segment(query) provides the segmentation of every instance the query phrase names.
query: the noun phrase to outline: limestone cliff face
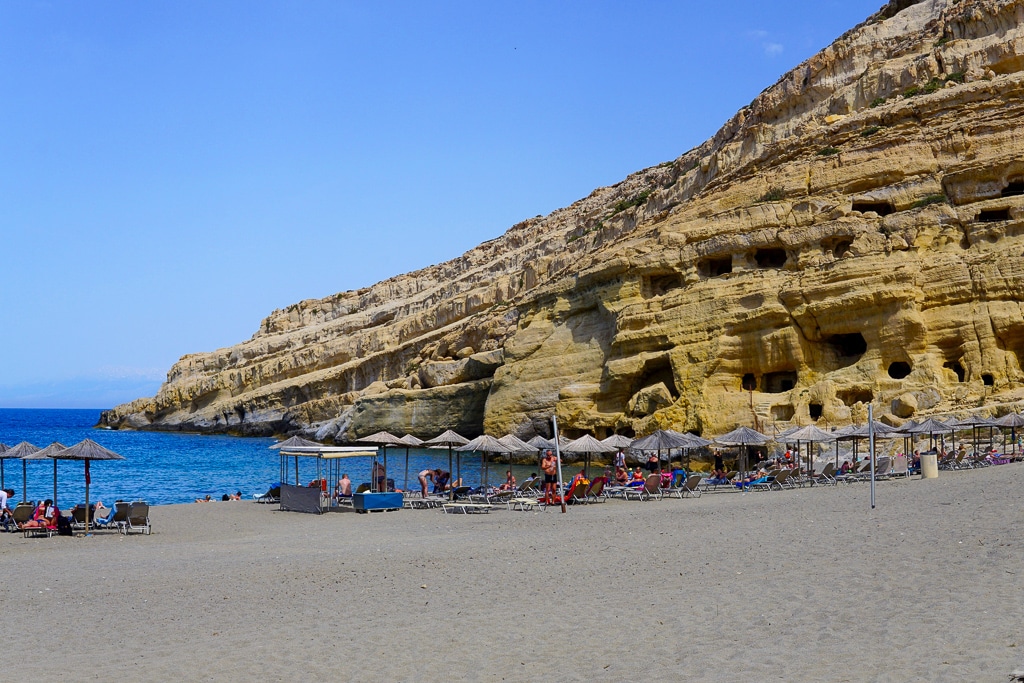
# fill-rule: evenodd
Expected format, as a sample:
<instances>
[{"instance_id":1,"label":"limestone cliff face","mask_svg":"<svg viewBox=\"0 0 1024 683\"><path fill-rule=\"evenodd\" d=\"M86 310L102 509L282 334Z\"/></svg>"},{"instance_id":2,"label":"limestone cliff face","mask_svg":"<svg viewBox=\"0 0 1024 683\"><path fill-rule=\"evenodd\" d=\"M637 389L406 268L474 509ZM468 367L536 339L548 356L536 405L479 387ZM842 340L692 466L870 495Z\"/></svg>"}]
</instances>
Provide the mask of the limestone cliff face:
<instances>
[{"instance_id":1,"label":"limestone cliff face","mask_svg":"<svg viewBox=\"0 0 1024 683\"><path fill-rule=\"evenodd\" d=\"M842 424L865 416L869 402L892 421L926 412L1013 402L1024 397L1024 132L1024 0L895 2L786 75L733 117L715 137L671 162L642 171L546 217L527 220L455 260L321 300L309 300L270 314L250 340L233 347L184 357L172 368L158 395L109 410L100 421L110 427L263 433L303 430L325 439L350 440L380 429L430 436L450 427L466 433L546 433L552 411L569 431L643 433L664 426L719 434L741 423L766 428L794 423Z\"/></svg>"}]
</instances>

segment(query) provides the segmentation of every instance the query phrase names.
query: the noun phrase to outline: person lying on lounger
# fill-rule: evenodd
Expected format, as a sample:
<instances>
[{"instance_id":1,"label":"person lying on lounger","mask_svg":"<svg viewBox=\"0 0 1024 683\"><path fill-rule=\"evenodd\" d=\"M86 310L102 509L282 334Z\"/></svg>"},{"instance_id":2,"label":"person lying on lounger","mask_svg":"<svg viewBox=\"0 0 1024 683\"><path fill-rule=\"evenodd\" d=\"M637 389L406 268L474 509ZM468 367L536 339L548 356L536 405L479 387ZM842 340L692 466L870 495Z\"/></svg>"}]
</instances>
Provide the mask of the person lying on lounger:
<instances>
[{"instance_id":1,"label":"person lying on lounger","mask_svg":"<svg viewBox=\"0 0 1024 683\"><path fill-rule=\"evenodd\" d=\"M506 474L506 482L499 487L499 490L505 491L510 490L515 490L516 486L516 480L510 469Z\"/></svg>"},{"instance_id":2,"label":"person lying on lounger","mask_svg":"<svg viewBox=\"0 0 1024 683\"><path fill-rule=\"evenodd\" d=\"M31 519L26 522L22 525L21 529L55 527L57 516L60 514L58 508L54 505L52 500L48 499L36 507Z\"/></svg>"}]
</instances>

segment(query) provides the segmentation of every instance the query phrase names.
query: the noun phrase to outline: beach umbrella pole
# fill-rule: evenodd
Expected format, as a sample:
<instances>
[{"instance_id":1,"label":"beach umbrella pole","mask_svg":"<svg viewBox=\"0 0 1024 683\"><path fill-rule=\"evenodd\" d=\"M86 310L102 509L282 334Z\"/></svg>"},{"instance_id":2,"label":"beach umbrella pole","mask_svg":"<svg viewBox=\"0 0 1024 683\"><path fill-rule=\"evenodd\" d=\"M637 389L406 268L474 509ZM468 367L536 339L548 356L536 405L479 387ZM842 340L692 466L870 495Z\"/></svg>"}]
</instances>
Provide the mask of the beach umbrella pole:
<instances>
[{"instance_id":1,"label":"beach umbrella pole","mask_svg":"<svg viewBox=\"0 0 1024 683\"><path fill-rule=\"evenodd\" d=\"M90 525L89 502L90 470L90 459L85 459L84 471L85 475L85 516L86 528L85 530L86 536L90 536Z\"/></svg>"},{"instance_id":2,"label":"beach umbrella pole","mask_svg":"<svg viewBox=\"0 0 1024 683\"><path fill-rule=\"evenodd\" d=\"M555 450L558 472L558 489L562 513L566 513L566 505L564 497L565 493L563 489L563 483L561 463L557 417L553 415L552 418L554 437Z\"/></svg>"},{"instance_id":3,"label":"beach umbrella pole","mask_svg":"<svg viewBox=\"0 0 1024 683\"><path fill-rule=\"evenodd\" d=\"M23 468L23 501L27 501L27 464L25 460L22 460Z\"/></svg>"}]
</instances>

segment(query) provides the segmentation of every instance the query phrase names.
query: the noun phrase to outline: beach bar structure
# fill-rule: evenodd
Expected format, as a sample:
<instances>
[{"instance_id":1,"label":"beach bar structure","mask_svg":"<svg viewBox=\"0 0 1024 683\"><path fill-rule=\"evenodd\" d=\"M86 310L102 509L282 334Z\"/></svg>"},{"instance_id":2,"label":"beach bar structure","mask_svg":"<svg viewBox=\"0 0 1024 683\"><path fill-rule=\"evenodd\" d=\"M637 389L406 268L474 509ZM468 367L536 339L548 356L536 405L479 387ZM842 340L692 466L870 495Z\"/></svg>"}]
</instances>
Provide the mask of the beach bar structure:
<instances>
[{"instance_id":1,"label":"beach bar structure","mask_svg":"<svg viewBox=\"0 0 1024 683\"><path fill-rule=\"evenodd\" d=\"M280 449L280 509L286 511L306 512L318 514L340 508L337 500L333 497L331 483L340 478L345 460L351 458L370 458L373 466L377 463L377 449L362 447L335 447L318 445L314 446L285 447ZM403 505L403 494L399 492L385 492L368 491L352 493L352 507L357 511L364 511L382 509L401 509ZM304 486L299 478L299 458L309 458L315 465L315 482L321 483L316 486ZM292 473L294 473L294 483L290 483Z\"/></svg>"}]
</instances>

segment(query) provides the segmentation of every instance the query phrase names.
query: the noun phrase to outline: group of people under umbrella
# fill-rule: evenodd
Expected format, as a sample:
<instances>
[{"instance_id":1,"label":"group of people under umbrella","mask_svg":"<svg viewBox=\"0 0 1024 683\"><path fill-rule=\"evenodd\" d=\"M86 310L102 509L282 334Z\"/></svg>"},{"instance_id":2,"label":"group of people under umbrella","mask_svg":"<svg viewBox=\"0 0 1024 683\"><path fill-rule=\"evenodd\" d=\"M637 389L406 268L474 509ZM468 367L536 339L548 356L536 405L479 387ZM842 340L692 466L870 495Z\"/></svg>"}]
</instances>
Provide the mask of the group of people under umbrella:
<instances>
[{"instance_id":1,"label":"group of people under umbrella","mask_svg":"<svg viewBox=\"0 0 1024 683\"><path fill-rule=\"evenodd\" d=\"M89 509L90 463L95 460L124 460L123 456L89 439L86 439L68 448L59 442L54 442L44 448L40 448L24 440L11 448L0 442L0 489L6 488L5 476L3 467L5 461L22 460L22 499L27 501L27 461L53 460L53 505L57 505L57 460L76 460L84 462L85 501L86 517L86 535L90 526Z\"/></svg>"}]
</instances>

